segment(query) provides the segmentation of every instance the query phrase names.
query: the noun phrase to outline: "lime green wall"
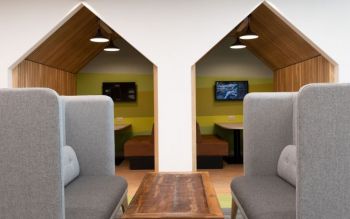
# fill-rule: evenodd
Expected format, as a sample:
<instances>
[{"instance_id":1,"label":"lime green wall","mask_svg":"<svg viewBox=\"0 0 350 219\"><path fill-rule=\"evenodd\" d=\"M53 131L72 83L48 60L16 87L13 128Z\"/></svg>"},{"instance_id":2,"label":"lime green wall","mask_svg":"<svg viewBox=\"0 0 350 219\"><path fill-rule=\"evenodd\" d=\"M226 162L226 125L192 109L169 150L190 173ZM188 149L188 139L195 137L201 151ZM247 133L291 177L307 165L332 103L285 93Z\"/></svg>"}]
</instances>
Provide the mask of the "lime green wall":
<instances>
[{"instance_id":1,"label":"lime green wall","mask_svg":"<svg viewBox=\"0 0 350 219\"><path fill-rule=\"evenodd\" d=\"M77 79L77 95L98 95L102 94L102 82L136 82L137 86L137 102L133 103L115 103L114 111L115 121L116 124L131 123L133 132L134 135L151 134L151 131L153 123L153 109L154 105L153 98L153 74L119 74L85 73L79 73Z\"/></svg>"},{"instance_id":2,"label":"lime green wall","mask_svg":"<svg viewBox=\"0 0 350 219\"><path fill-rule=\"evenodd\" d=\"M78 95L100 95L102 92L102 82L119 82L135 81L137 85L137 103L116 103L114 108L115 112L115 124L132 123L133 135L151 134L151 129L154 121L153 106L154 108L153 95L153 74L113 74L91 73L79 73L77 80L77 91ZM243 101L227 102L218 102L214 100L214 85L216 80L249 80L249 92L266 92L273 91L273 83L272 78L250 78L252 79L223 76L196 76L196 84L197 120L199 123L203 134L209 134L213 132L213 124L216 122L243 122ZM233 118L229 116L234 116Z\"/></svg>"},{"instance_id":3,"label":"lime green wall","mask_svg":"<svg viewBox=\"0 0 350 219\"><path fill-rule=\"evenodd\" d=\"M273 78L249 78L251 79L223 76L216 76L213 75L209 76L196 76L196 82L197 88L196 102L197 120L201 128L201 132L205 134L211 134L213 131L213 124L216 122L243 122L243 101L221 101L215 101L214 94L214 85L216 81L248 80L249 84L249 92L269 92L273 91Z\"/></svg>"}]
</instances>

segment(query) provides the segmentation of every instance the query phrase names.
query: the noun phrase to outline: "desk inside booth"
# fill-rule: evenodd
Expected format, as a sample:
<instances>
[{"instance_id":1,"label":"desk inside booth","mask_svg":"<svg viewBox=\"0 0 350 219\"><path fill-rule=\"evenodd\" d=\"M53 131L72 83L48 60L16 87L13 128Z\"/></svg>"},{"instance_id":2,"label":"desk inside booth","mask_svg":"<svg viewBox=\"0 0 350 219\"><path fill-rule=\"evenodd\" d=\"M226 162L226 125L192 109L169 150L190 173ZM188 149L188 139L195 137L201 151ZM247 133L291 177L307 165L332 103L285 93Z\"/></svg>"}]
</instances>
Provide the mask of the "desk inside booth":
<instances>
[{"instance_id":1,"label":"desk inside booth","mask_svg":"<svg viewBox=\"0 0 350 219\"><path fill-rule=\"evenodd\" d=\"M214 128L214 132L216 135L229 142L229 154L228 156L224 158L226 162L230 164L235 163L243 163L243 124L241 123L215 123Z\"/></svg>"}]
</instances>

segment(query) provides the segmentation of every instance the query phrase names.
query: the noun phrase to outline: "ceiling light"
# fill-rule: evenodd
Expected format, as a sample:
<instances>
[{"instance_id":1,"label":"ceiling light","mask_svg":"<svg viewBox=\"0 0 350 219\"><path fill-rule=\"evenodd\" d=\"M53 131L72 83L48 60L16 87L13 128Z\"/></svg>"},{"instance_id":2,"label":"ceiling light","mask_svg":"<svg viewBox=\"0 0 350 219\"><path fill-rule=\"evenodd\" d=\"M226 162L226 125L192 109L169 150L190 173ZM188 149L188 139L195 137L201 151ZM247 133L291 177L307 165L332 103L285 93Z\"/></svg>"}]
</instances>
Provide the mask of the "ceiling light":
<instances>
[{"instance_id":1,"label":"ceiling light","mask_svg":"<svg viewBox=\"0 0 350 219\"><path fill-rule=\"evenodd\" d=\"M237 38L235 43L230 46L231 49L242 49L246 48L246 44L245 46L244 44L240 42L239 38Z\"/></svg>"},{"instance_id":2,"label":"ceiling light","mask_svg":"<svg viewBox=\"0 0 350 219\"><path fill-rule=\"evenodd\" d=\"M249 15L247 19L247 23L248 21L247 26L248 26L247 29L244 34L242 34L239 38L243 40L248 40L257 39L259 36L254 32L250 29L250 27L251 15Z\"/></svg>"},{"instance_id":3,"label":"ceiling light","mask_svg":"<svg viewBox=\"0 0 350 219\"><path fill-rule=\"evenodd\" d=\"M99 27L98 30L95 36L91 38L90 39L91 42L100 43L110 42L109 41L109 39L103 36Z\"/></svg>"},{"instance_id":4,"label":"ceiling light","mask_svg":"<svg viewBox=\"0 0 350 219\"><path fill-rule=\"evenodd\" d=\"M244 40L248 40L257 39L259 36L254 32L250 29L250 28L248 23L248 28L246 32L238 38L240 38L240 39Z\"/></svg>"},{"instance_id":5,"label":"ceiling light","mask_svg":"<svg viewBox=\"0 0 350 219\"><path fill-rule=\"evenodd\" d=\"M108 46L104 48L104 51L111 52L116 52L120 50L118 47L117 48L111 40Z\"/></svg>"}]
</instances>

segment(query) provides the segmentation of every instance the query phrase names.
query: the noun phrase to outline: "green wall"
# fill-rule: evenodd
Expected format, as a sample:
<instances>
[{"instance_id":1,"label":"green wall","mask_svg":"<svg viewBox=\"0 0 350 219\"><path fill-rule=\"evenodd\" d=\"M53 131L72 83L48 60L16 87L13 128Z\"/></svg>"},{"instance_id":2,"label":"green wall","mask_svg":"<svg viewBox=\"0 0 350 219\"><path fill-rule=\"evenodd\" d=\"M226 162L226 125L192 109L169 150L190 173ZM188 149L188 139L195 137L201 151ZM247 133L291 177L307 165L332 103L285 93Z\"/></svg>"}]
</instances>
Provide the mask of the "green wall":
<instances>
[{"instance_id":1,"label":"green wall","mask_svg":"<svg viewBox=\"0 0 350 219\"><path fill-rule=\"evenodd\" d=\"M153 123L153 111L154 106L153 97L153 74L121 74L85 73L79 73L77 80L77 95L98 95L102 94L102 82L136 82L137 86L137 102L133 103L115 103L114 108L115 124L132 123L132 128L133 134L136 135L151 134L151 131Z\"/></svg>"},{"instance_id":2,"label":"green wall","mask_svg":"<svg viewBox=\"0 0 350 219\"><path fill-rule=\"evenodd\" d=\"M196 102L197 120L200 126L202 134L209 134L213 133L213 124L216 122L243 122L243 101L221 101L215 101L214 94L214 87L215 81L221 81L248 80L249 86L249 92L269 92L273 91L273 78L249 78L251 79L234 77L222 76L216 76L213 75L209 76L197 76L196 79L197 93L196 98Z\"/></svg>"},{"instance_id":3,"label":"green wall","mask_svg":"<svg viewBox=\"0 0 350 219\"><path fill-rule=\"evenodd\" d=\"M116 103L114 108L116 124L131 123L134 136L135 135L151 134L151 129L154 121L153 114L154 103L153 98L153 74L113 74L91 73L79 73L77 81L77 91L78 95L100 95L102 92L102 82L122 82L135 81L137 85L137 103ZM273 91L273 82L272 78L244 78L210 75L212 76L196 76L196 83L197 121L199 122L202 134L209 134L213 132L213 124L216 122L243 122L243 101L223 102L214 101L214 87L215 81L221 80L225 81L234 80L249 80L249 92L268 92Z\"/></svg>"}]
</instances>

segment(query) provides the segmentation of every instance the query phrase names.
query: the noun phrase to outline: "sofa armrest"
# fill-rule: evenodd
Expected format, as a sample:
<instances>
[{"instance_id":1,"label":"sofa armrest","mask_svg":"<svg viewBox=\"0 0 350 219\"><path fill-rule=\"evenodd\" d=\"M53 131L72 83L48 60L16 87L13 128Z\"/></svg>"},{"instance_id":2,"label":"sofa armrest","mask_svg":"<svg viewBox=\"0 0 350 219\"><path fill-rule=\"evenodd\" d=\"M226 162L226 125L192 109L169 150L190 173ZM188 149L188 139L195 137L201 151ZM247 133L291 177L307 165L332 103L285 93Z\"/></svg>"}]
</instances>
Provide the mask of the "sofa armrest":
<instances>
[{"instance_id":1,"label":"sofa armrest","mask_svg":"<svg viewBox=\"0 0 350 219\"><path fill-rule=\"evenodd\" d=\"M63 186L61 170L61 150L59 120L59 110L58 97L57 93L49 89L0 89L0 214L0 218L54 218L52 219L64 218L63 191Z\"/></svg>"},{"instance_id":2,"label":"sofa armrest","mask_svg":"<svg viewBox=\"0 0 350 219\"><path fill-rule=\"evenodd\" d=\"M288 145L293 143L293 104L296 94L294 93L253 93L247 95L244 100L244 164L245 175L275 175L277 172L277 165L279 156L283 148Z\"/></svg>"},{"instance_id":3,"label":"sofa armrest","mask_svg":"<svg viewBox=\"0 0 350 219\"><path fill-rule=\"evenodd\" d=\"M350 84L317 84L304 86L300 91L298 97L298 111L297 122L299 131L298 134L298 166L297 189L297 214L298 218L348 218L350 214L350 111Z\"/></svg>"},{"instance_id":4,"label":"sofa armrest","mask_svg":"<svg viewBox=\"0 0 350 219\"><path fill-rule=\"evenodd\" d=\"M104 96L67 96L61 97L65 114L65 135L66 144L72 146L77 154L80 167L80 175L115 175L115 156L114 133L114 114L113 103L110 97Z\"/></svg>"}]
</instances>

